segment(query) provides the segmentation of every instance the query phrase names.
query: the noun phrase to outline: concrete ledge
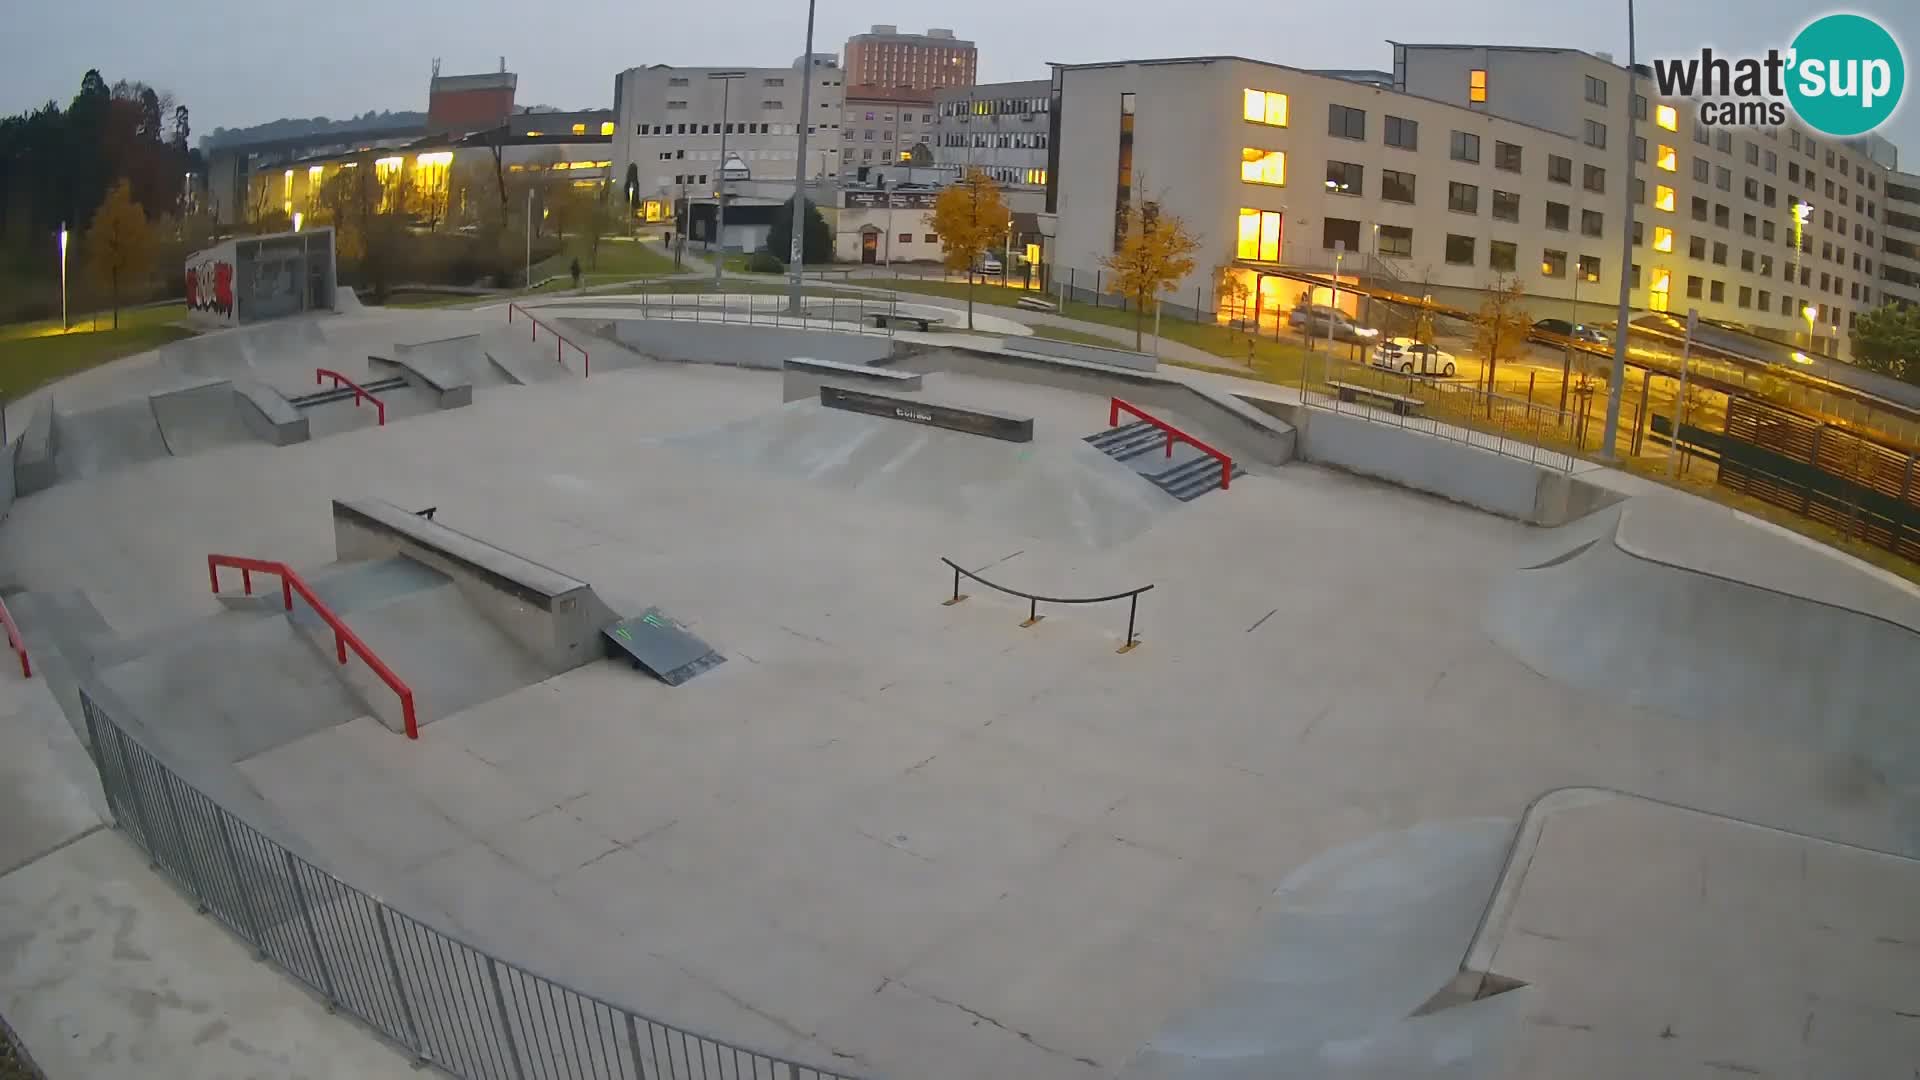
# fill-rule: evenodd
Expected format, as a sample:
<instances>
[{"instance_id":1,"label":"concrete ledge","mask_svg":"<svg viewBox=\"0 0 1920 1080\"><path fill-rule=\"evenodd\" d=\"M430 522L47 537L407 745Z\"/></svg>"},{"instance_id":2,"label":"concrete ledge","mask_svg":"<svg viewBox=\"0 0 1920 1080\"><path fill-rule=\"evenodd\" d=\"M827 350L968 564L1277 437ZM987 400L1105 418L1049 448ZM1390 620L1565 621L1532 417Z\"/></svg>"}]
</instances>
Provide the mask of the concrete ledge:
<instances>
[{"instance_id":1,"label":"concrete ledge","mask_svg":"<svg viewBox=\"0 0 1920 1080\"><path fill-rule=\"evenodd\" d=\"M1516 520L1543 526L1560 525L1618 501L1622 495L1559 471L1419 431L1377 423L1364 417L1267 403L1276 411L1290 407L1300 438L1299 453L1303 460L1373 477Z\"/></svg>"},{"instance_id":2,"label":"concrete ledge","mask_svg":"<svg viewBox=\"0 0 1920 1080\"><path fill-rule=\"evenodd\" d=\"M1003 338L1002 348L1047 356L1150 372L1157 369L1157 359L1152 355L1132 350L1096 346L1035 336Z\"/></svg>"},{"instance_id":3,"label":"concrete ledge","mask_svg":"<svg viewBox=\"0 0 1920 1080\"><path fill-rule=\"evenodd\" d=\"M406 555L449 576L475 607L556 674L601 658L598 632L617 617L587 583L378 499L335 500L332 505L337 558L343 561Z\"/></svg>"},{"instance_id":4,"label":"concrete ledge","mask_svg":"<svg viewBox=\"0 0 1920 1080\"><path fill-rule=\"evenodd\" d=\"M14 463L14 483L16 497L23 497L48 488L56 482L55 461L57 442L53 420L54 407L52 394L46 394L34 410L32 416L19 440Z\"/></svg>"},{"instance_id":5,"label":"concrete ledge","mask_svg":"<svg viewBox=\"0 0 1920 1080\"><path fill-rule=\"evenodd\" d=\"M922 375L880 367L804 357L791 357L783 362L783 402L815 398L820 388L828 385L881 392L919 392L922 388Z\"/></svg>"},{"instance_id":6,"label":"concrete ledge","mask_svg":"<svg viewBox=\"0 0 1920 1080\"><path fill-rule=\"evenodd\" d=\"M908 398L824 385L819 391L819 400L823 407L855 412L1013 442L1031 442L1033 438L1033 418L971 407L950 401L939 401L922 398Z\"/></svg>"},{"instance_id":7,"label":"concrete ledge","mask_svg":"<svg viewBox=\"0 0 1920 1080\"><path fill-rule=\"evenodd\" d=\"M808 357L861 366L884 361L892 356L892 339L886 336L834 330L633 318L592 322L594 328L606 326L605 334L621 345L651 357L682 362L707 363L780 370L788 358Z\"/></svg>"},{"instance_id":8,"label":"concrete ledge","mask_svg":"<svg viewBox=\"0 0 1920 1080\"><path fill-rule=\"evenodd\" d=\"M1216 393L1162 374L1129 370L1085 361L970 348L936 347L906 355L892 365L898 369L925 373L944 371L1055 387L1106 396L1117 396L1175 422L1195 426L1195 434L1239 457L1271 465L1285 464L1295 453L1295 428L1227 394Z\"/></svg>"},{"instance_id":9,"label":"concrete ledge","mask_svg":"<svg viewBox=\"0 0 1920 1080\"><path fill-rule=\"evenodd\" d=\"M438 342L430 342L419 345L396 345L394 359L370 355L368 359L370 368L397 369L410 386L423 390L433 397L438 409L447 409L467 406L472 404L473 388L471 381L464 376L409 354L414 350ZM478 335L469 335L477 341Z\"/></svg>"},{"instance_id":10,"label":"concrete ledge","mask_svg":"<svg viewBox=\"0 0 1920 1080\"><path fill-rule=\"evenodd\" d=\"M298 410L277 390L258 380L234 381L235 403L244 423L261 439L275 446L284 446L309 440L310 434L307 417Z\"/></svg>"}]
</instances>

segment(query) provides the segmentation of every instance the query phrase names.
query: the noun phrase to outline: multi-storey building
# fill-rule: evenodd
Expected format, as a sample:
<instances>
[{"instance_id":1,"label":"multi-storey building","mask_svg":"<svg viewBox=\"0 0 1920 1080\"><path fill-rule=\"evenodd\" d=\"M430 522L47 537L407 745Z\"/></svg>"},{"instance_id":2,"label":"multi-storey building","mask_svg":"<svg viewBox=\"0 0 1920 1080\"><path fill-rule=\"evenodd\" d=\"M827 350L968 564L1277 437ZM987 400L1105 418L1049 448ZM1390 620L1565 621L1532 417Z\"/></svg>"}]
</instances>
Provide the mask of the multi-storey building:
<instances>
[{"instance_id":1,"label":"multi-storey building","mask_svg":"<svg viewBox=\"0 0 1920 1080\"><path fill-rule=\"evenodd\" d=\"M1920 175L1891 170L1886 178L1881 255L1881 292L1887 300L1909 305L1920 305Z\"/></svg>"},{"instance_id":2,"label":"multi-storey building","mask_svg":"<svg viewBox=\"0 0 1920 1080\"><path fill-rule=\"evenodd\" d=\"M850 85L845 88L845 107L840 134L842 145L840 168L843 177L860 178L876 167L902 162L913 162L915 148L921 148L920 164L932 163L934 132L934 106L932 92L905 87L891 88L867 85Z\"/></svg>"},{"instance_id":3,"label":"multi-storey building","mask_svg":"<svg viewBox=\"0 0 1920 1080\"><path fill-rule=\"evenodd\" d=\"M1867 153L1793 126L1774 131L1716 129L1698 124L1691 102L1650 100L1651 85L1605 58L1574 50L1395 45L1393 87L1231 56L1060 66L1054 78L1055 130L1047 208L1058 215L1055 269L1090 271L1117 245L1124 207L1152 202L1183 217L1202 244L1194 272L1175 292L1208 306L1213 275L1230 266L1258 291L1264 312L1291 305L1301 286L1263 273L1291 266L1330 267L1334 249L1345 249L1345 266L1380 267L1419 291L1466 305L1498 279L1519 281L1538 317L1570 311L1583 321L1605 319L1625 270L1636 309L1686 311L1832 352L1857 314L1884 299L1876 289L1886 168ZM1632 229L1632 259L1621 266L1622 229Z\"/></svg>"},{"instance_id":4,"label":"multi-storey building","mask_svg":"<svg viewBox=\"0 0 1920 1080\"><path fill-rule=\"evenodd\" d=\"M726 159L738 158L755 181L794 180L797 167L797 134L803 122L810 134L804 176L828 179L839 172L844 92L842 73L829 56L816 55L810 65L800 60L783 68L733 68L653 66L628 69L617 75L614 106L613 173L617 183L633 182L638 200L710 194L719 181L724 136ZM801 115L802 79L813 78L808 118Z\"/></svg>"},{"instance_id":5,"label":"multi-storey building","mask_svg":"<svg viewBox=\"0 0 1920 1080\"><path fill-rule=\"evenodd\" d=\"M1046 185L1052 83L1046 79L946 89L935 94L934 163L959 171L978 167L1007 187L1037 191Z\"/></svg>"},{"instance_id":6,"label":"multi-storey building","mask_svg":"<svg viewBox=\"0 0 1920 1080\"><path fill-rule=\"evenodd\" d=\"M851 36L845 46L844 65L848 83L925 90L974 84L977 72L977 50L973 42L956 39L951 29L934 28L923 34L901 34L896 25L874 25L868 33Z\"/></svg>"}]
</instances>

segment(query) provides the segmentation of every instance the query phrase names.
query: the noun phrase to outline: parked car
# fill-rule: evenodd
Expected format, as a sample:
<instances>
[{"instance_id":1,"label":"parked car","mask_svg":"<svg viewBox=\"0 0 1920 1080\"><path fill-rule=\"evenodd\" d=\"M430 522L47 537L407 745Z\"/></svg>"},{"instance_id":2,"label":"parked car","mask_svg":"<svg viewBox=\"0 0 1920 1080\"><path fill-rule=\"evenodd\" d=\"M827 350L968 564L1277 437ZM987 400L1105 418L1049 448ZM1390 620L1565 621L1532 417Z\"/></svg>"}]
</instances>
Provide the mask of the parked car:
<instances>
[{"instance_id":1,"label":"parked car","mask_svg":"<svg viewBox=\"0 0 1920 1080\"><path fill-rule=\"evenodd\" d=\"M1407 338L1395 338L1381 343L1375 348L1372 364L1406 373L1450 377L1456 376L1457 370L1455 357L1434 345L1418 343Z\"/></svg>"},{"instance_id":2,"label":"parked car","mask_svg":"<svg viewBox=\"0 0 1920 1080\"><path fill-rule=\"evenodd\" d=\"M990 275L1000 275L1003 270L1002 264L996 256L989 254L983 256L980 263L981 272Z\"/></svg>"},{"instance_id":3,"label":"parked car","mask_svg":"<svg viewBox=\"0 0 1920 1080\"><path fill-rule=\"evenodd\" d=\"M1610 339L1603 333L1583 324L1577 324L1564 319L1543 319L1534 323L1529 334L1529 340L1555 345L1564 345L1568 339L1579 342L1597 345L1607 345Z\"/></svg>"},{"instance_id":4,"label":"parked car","mask_svg":"<svg viewBox=\"0 0 1920 1080\"><path fill-rule=\"evenodd\" d=\"M1379 337L1379 331L1374 328L1358 326L1344 313L1325 305L1313 304L1293 308L1288 317L1289 325L1309 336L1323 338L1327 336L1331 327L1332 336L1337 340L1369 345Z\"/></svg>"}]
</instances>

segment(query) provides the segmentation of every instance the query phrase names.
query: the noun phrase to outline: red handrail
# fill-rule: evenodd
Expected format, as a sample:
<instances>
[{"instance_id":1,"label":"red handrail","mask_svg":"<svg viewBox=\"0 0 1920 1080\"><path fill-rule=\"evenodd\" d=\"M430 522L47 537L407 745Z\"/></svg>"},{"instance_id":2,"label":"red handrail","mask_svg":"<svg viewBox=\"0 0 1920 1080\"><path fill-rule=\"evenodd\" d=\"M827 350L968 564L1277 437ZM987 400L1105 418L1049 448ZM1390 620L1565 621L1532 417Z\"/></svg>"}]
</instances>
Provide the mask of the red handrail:
<instances>
[{"instance_id":1,"label":"red handrail","mask_svg":"<svg viewBox=\"0 0 1920 1080\"><path fill-rule=\"evenodd\" d=\"M9 645L19 656L23 677L30 678L32 674L28 652L23 637L3 601L0 601L0 623L4 624Z\"/></svg>"},{"instance_id":2,"label":"red handrail","mask_svg":"<svg viewBox=\"0 0 1920 1080\"><path fill-rule=\"evenodd\" d=\"M283 603L289 612L293 607L292 594L296 591L335 633L337 658L343 666L347 661L347 652L350 647L398 696L402 707L406 736L411 739L418 739L418 728L412 691L350 628L317 597L306 582L285 563L210 553L207 559L212 592L219 593L218 568L224 566L241 569L244 593L252 595L252 572L278 575L282 581Z\"/></svg>"},{"instance_id":3,"label":"red handrail","mask_svg":"<svg viewBox=\"0 0 1920 1080\"><path fill-rule=\"evenodd\" d=\"M378 424L384 427L385 419L385 404L373 394L345 376L330 369L316 368L316 385L320 384L324 378L332 378L336 389L343 384L355 391L355 407L359 406L362 396L373 402L378 410Z\"/></svg>"},{"instance_id":4,"label":"red handrail","mask_svg":"<svg viewBox=\"0 0 1920 1080\"><path fill-rule=\"evenodd\" d=\"M1220 461L1222 466L1221 488L1225 491L1230 485L1232 462L1228 455L1132 405L1116 397L1111 397L1109 427L1118 425L1120 412L1124 411L1167 433L1166 456L1170 457L1176 440L1184 441Z\"/></svg>"},{"instance_id":5,"label":"red handrail","mask_svg":"<svg viewBox=\"0 0 1920 1080\"><path fill-rule=\"evenodd\" d=\"M508 324L512 325L514 312L519 311L532 326L530 341L537 341L538 330L544 326L556 340L556 362L564 365L562 346L571 347L581 355L583 364L583 377L590 377L590 356L584 348L568 339L549 324L544 323L532 314L530 310L514 302L510 302L508 308Z\"/></svg>"}]
</instances>

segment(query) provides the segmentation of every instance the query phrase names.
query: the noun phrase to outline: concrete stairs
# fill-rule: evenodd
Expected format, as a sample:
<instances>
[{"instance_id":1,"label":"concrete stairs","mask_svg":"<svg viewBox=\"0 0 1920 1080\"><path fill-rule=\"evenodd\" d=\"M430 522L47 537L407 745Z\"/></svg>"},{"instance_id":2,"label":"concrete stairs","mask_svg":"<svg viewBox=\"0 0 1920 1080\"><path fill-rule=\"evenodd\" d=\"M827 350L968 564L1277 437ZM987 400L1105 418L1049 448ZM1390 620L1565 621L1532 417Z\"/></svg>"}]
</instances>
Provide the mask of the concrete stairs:
<instances>
[{"instance_id":1,"label":"concrete stairs","mask_svg":"<svg viewBox=\"0 0 1920 1080\"><path fill-rule=\"evenodd\" d=\"M1171 457L1166 455L1166 433L1146 421L1137 421L1087 436L1084 441L1111 457L1132 467L1146 479L1182 502L1188 502L1222 486L1221 466L1218 460L1186 443L1176 442ZM1245 470L1236 464L1232 468L1233 477L1245 475Z\"/></svg>"}]
</instances>

